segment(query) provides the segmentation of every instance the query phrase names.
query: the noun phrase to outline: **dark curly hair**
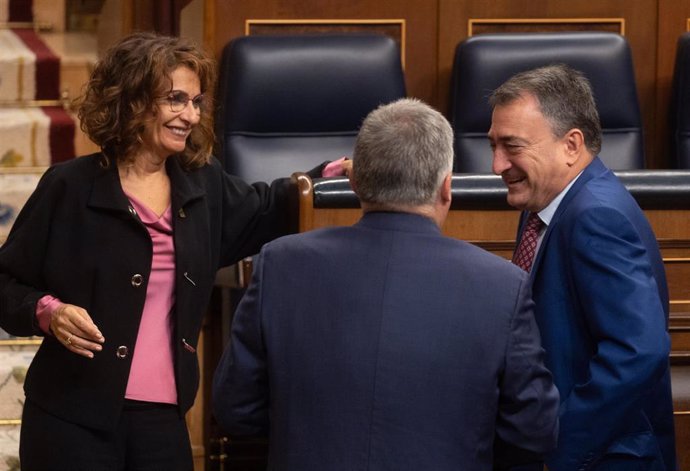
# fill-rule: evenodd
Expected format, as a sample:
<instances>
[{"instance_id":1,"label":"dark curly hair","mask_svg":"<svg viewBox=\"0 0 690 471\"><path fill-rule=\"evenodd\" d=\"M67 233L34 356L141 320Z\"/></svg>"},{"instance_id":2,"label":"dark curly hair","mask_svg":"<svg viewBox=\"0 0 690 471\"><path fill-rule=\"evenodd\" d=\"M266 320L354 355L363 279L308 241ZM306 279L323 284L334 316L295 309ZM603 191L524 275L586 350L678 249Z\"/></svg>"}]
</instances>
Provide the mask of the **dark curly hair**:
<instances>
[{"instance_id":1,"label":"dark curly hair","mask_svg":"<svg viewBox=\"0 0 690 471\"><path fill-rule=\"evenodd\" d=\"M101 148L108 164L112 160L130 164L141 145L141 136L159 97L164 95L172 88L171 73L180 66L186 66L198 75L207 105L202 113L199 124L193 127L184 151L179 156L184 167L188 169L197 168L209 162L215 138L213 128L213 97L217 71L215 61L191 42L183 38L164 36L148 32L138 32L125 37L107 51L104 56L96 65L77 103L81 129Z\"/></svg>"}]
</instances>

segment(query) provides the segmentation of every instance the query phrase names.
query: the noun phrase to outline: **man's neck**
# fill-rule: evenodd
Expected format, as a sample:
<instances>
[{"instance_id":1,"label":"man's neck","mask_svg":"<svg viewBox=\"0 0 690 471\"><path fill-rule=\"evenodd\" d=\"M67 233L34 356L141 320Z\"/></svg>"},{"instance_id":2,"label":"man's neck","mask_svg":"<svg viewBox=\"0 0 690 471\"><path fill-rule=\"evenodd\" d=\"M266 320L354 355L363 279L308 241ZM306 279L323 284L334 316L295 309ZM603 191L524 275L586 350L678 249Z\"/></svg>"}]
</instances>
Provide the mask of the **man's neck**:
<instances>
[{"instance_id":1,"label":"man's neck","mask_svg":"<svg viewBox=\"0 0 690 471\"><path fill-rule=\"evenodd\" d=\"M371 212L393 212L413 214L426 217L434 221L439 228L443 225L447 211L444 215L432 205L422 205L416 206L404 205L382 204L366 203L362 202L361 206L364 213Z\"/></svg>"}]
</instances>

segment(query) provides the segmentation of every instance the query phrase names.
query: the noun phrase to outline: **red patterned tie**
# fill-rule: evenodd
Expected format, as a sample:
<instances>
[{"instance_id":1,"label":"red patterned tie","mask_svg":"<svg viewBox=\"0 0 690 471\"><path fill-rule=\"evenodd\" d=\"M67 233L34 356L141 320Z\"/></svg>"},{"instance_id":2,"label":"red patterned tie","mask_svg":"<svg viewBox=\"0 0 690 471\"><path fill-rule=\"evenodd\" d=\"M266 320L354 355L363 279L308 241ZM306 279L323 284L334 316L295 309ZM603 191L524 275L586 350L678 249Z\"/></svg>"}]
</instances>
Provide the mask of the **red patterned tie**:
<instances>
[{"instance_id":1,"label":"red patterned tie","mask_svg":"<svg viewBox=\"0 0 690 471\"><path fill-rule=\"evenodd\" d=\"M519 267L528 272L530 271L535 255L539 233L544 224L537 213L531 212L529 215L522 234L519 245L514 253L512 262Z\"/></svg>"}]
</instances>

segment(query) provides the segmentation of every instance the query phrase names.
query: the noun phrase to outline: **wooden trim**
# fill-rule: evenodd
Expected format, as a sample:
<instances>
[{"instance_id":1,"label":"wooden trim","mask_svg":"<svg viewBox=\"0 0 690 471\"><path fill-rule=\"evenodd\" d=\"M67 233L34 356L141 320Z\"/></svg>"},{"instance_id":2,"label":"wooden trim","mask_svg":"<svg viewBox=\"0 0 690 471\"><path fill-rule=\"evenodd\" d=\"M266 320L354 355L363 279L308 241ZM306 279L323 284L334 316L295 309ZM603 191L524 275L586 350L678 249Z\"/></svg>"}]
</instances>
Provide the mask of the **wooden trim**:
<instances>
[{"instance_id":1,"label":"wooden trim","mask_svg":"<svg viewBox=\"0 0 690 471\"><path fill-rule=\"evenodd\" d=\"M59 100L22 100L18 101L14 100L0 100L0 108L6 109L7 108L19 108L23 109L25 108L48 107L61 107L66 110L70 109L68 100L63 99Z\"/></svg>"},{"instance_id":2,"label":"wooden trim","mask_svg":"<svg viewBox=\"0 0 690 471\"><path fill-rule=\"evenodd\" d=\"M17 425L21 425L21 419L0 419L0 426L8 426L12 425L13 426Z\"/></svg>"},{"instance_id":3,"label":"wooden trim","mask_svg":"<svg viewBox=\"0 0 690 471\"><path fill-rule=\"evenodd\" d=\"M313 183L310 177L304 173L296 173L292 175L292 179L296 184L298 191L299 211L298 228L299 232L304 232L313 228L314 223L313 218L314 214L313 199Z\"/></svg>"},{"instance_id":4,"label":"wooden trim","mask_svg":"<svg viewBox=\"0 0 690 471\"><path fill-rule=\"evenodd\" d=\"M54 30L54 26L52 23L44 22L0 22L0 29L32 29L36 32L50 32Z\"/></svg>"},{"instance_id":5,"label":"wooden trim","mask_svg":"<svg viewBox=\"0 0 690 471\"><path fill-rule=\"evenodd\" d=\"M203 44L208 51L212 51L215 49L216 31L216 0L205 0L204 5L203 17L204 21L203 30Z\"/></svg>"},{"instance_id":6,"label":"wooden trim","mask_svg":"<svg viewBox=\"0 0 690 471\"><path fill-rule=\"evenodd\" d=\"M690 18L686 18L686 32L690 32Z\"/></svg>"},{"instance_id":7,"label":"wooden trim","mask_svg":"<svg viewBox=\"0 0 690 471\"><path fill-rule=\"evenodd\" d=\"M254 25L359 25L374 25L378 24L387 25L391 25L396 24L400 25L400 51L402 68L405 69L406 43L406 21L403 17L398 19L245 19L245 36L251 35L251 26Z\"/></svg>"},{"instance_id":8,"label":"wooden trim","mask_svg":"<svg viewBox=\"0 0 690 471\"><path fill-rule=\"evenodd\" d=\"M658 239L658 242L661 249L687 248L690 248L690 240L686 239ZM672 258L667 258L670 260Z\"/></svg>"},{"instance_id":9,"label":"wooden trim","mask_svg":"<svg viewBox=\"0 0 690 471\"><path fill-rule=\"evenodd\" d=\"M669 325L668 330L671 332L681 333L684 332L690 332L690 316L684 313L678 314L672 313L669 318ZM670 302L673 303L673 301Z\"/></svg>"},{"instance_id":10,"label":"wooden trim","mask_svg":"<svg viewBox=\"0 0 690 471\"><path fill-rule=\"evenodd\" d=\"M507 240L492 241L480 240L465 240L467 242L480 247L488 251L513 251L515 248L515 241Z\"/></svg>"},{"instance_id":11,"label":"wooden trim","mask_svg":"<svg viewBox=\"0 0 690 471\"><path fill-rule=\"evenodd\" d=\"M121 34L124 36L134 32L134 21L135 11L134 0L124 0L121 4L121 27L122 25Z\"/></svg>"},{"instance_id":12,"label":"wooden trim","mask_svg":"<svg viewBox=\"0 0 690 471\"><path fill-rule=\"evenodd\" d=\"M619 24L619 34L625 37L625 18L509 18L483 19L470 18L468 21L468 37L473 36L474 25L485 24L518 24L522 25L529 24L579 24L602 23Z\"/></svg>"},{"instance_id":13,"label":"wooden trim","mask_svg":"<svg viewBox=\"0 0 690 471\"><path fill-rule=\"evenodd\" d=\"M24 167L0 167L0 174L42 174L49 168L44 166Z\"/></svg>"},{"instance_id":14,"label":"wooden trim","mask_svg":"<svg viewBox=\"0 0 690 471\"><path fill-rule=\"evenodd\" d=\"M0 340L0 346L24 346L39 345L42 343L42 339L32 339L26 338L24 339L18 339Z\"/></svg>"}]
</instances>

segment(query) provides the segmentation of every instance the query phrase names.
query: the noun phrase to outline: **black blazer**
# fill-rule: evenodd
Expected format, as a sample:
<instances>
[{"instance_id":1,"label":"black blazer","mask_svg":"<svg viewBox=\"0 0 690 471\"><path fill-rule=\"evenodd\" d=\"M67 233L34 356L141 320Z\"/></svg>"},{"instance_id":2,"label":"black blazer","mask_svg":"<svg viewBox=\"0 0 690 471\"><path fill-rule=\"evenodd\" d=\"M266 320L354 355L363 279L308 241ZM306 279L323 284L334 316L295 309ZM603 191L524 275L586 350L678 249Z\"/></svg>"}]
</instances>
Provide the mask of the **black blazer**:
<instances>
[{"instance_id":1,"label":"black blazer","mask_svg":"<svg viewBox=\"0 0 690 471\"><path fill-rule=\"evenodd\" d=\"M104 169L102 154L94 154L54 166L48 170L18 217L6 242L0 249L0 327L17 336L42 335L36 324L35 313L37 300L49 292L63 301L86 308L106 339L103 351L88 359L71 353L52 336L46 336L29 369L25 384L26 397L54 415L85 426L106 430L114 428L121 411L152 261L152 244L149 235L122 190L115 164ZM174 322L175 370L180 413L185 413L192 405L197 391L199 374L196 349L200 328L218 268L256 253L264 242L286 232L286 205L287 179L278 180L271 186L261 183L250 185L223 172L218 161L192 171L183 170L176 157L168 159L167 168L171 180L176 272Z\"/></svg>"}]
</instances>

